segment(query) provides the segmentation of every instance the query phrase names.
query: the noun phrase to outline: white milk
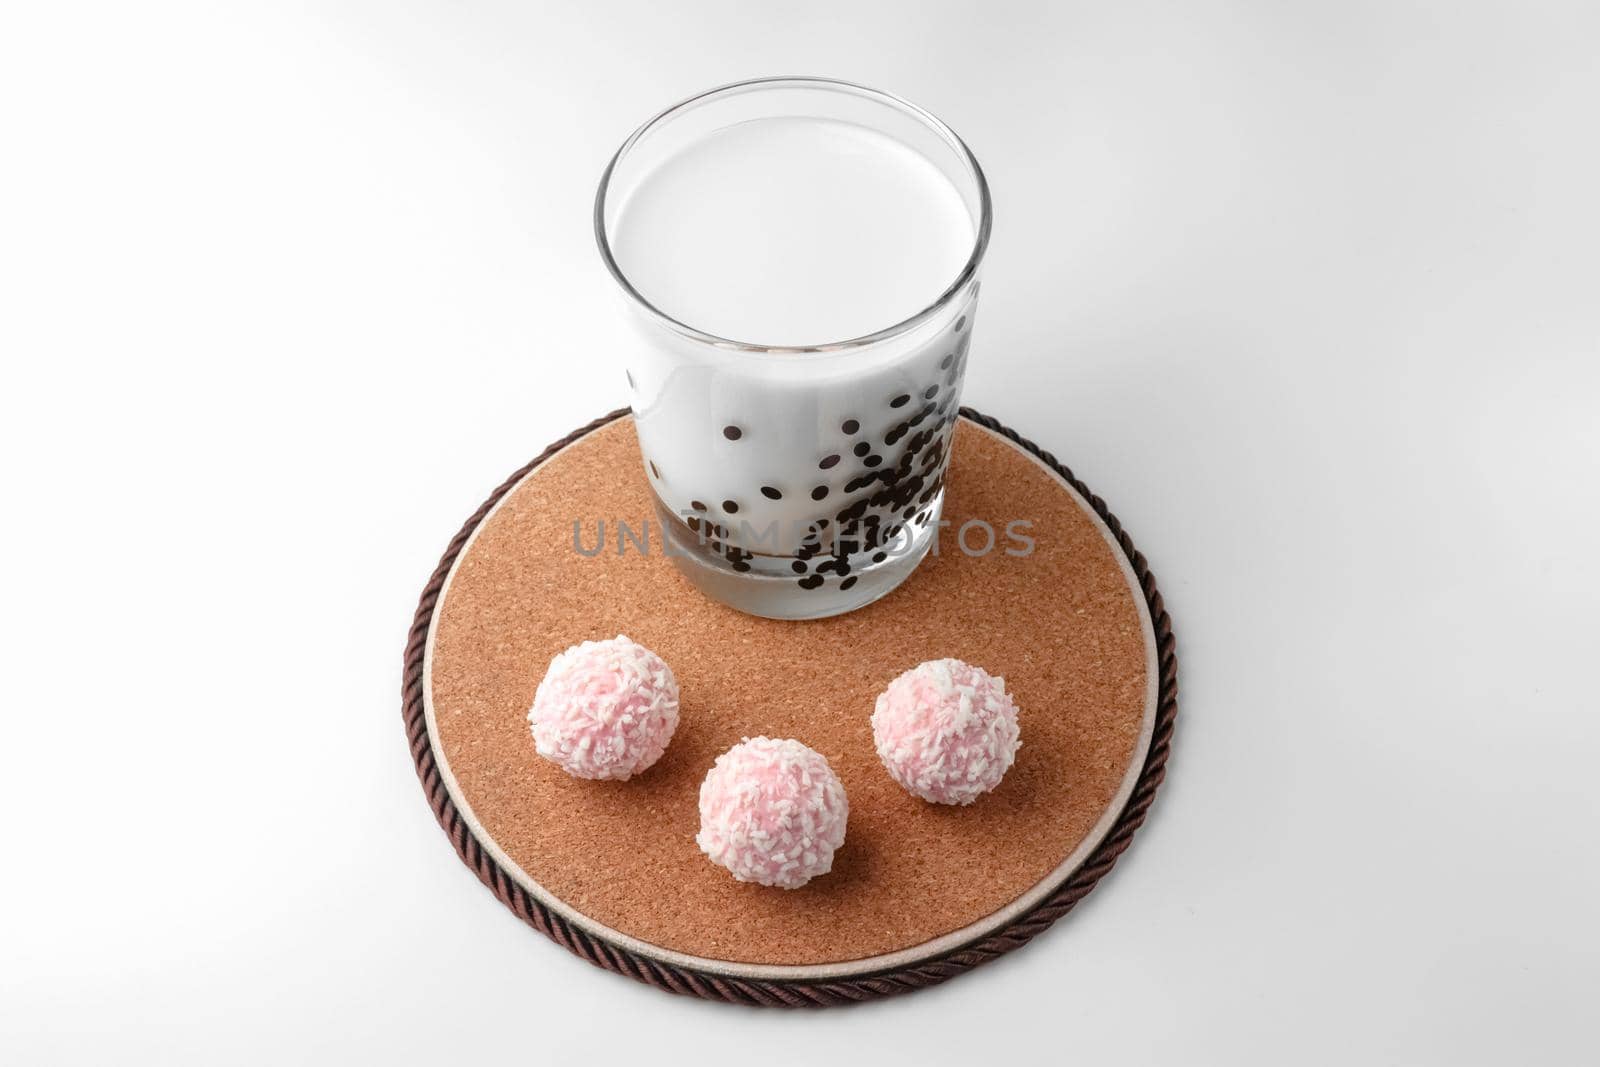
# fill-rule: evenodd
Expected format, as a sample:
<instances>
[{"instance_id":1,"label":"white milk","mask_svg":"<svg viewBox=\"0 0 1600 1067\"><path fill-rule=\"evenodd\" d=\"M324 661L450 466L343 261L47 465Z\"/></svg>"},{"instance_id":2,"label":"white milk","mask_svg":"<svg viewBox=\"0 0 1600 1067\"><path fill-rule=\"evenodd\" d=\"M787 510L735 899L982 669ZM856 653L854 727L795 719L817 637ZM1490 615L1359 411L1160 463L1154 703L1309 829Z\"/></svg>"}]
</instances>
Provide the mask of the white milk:
<instances>
[{"instance_id":1,"label":"white milk","mask_svg":"<svg viewBox=\"0 0 1600 1067\"><path fill-rule=\"evenodd\" d=\"M972 249L974 223L957 189L935 165L913 149L866 127L831 119L769 118L742 122L704 137L660 164L620 207L612 249L621 269L645 298L669 316L706 333L762 346L808 346L844 341L892 326L926 308L956 279Z\"/></svg>"},{"instance_id":2,"label":"white milk","mask_svg":"<svg viewBox=\"0 0 1600 1067\"><path fill-rule=\"evenodd\" d=\"M770 353L713 346L639 312L624 359L648 481L679 540L702 538L682 569L707 592L748 611L791 618L830 614L875 598L895 586L926 551L942 505L944 468L953 431L978 285L974 277L947 305L915 327L873 344L822 352ZM659 311L702 332L752 345L801 347L843 342L896 325L934 304L960 276L975 244L975 222L956 187L936 166L911 148L865 127L833 120L765 117L709 132L643 174L617 212L610 239L621 273ZM825 531L807 540L808 523Z\"/></svg>"}]
</instances>

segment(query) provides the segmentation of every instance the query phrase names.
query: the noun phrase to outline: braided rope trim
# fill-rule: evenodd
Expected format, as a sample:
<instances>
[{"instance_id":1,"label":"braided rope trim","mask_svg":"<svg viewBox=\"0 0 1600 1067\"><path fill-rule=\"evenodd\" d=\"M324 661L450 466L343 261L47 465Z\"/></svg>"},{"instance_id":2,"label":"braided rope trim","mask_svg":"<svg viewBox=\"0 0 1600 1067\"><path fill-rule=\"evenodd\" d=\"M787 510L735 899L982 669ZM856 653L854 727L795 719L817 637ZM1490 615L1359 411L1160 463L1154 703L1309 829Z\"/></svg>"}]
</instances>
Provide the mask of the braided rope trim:
<instances>
[{"instance_id":1,"label":"braided rope trim","mask_svg":"<svg viewBox=\"0 0 1600 1067\"><path fill-rule=\"evenodd\" d=\"M469 537L496 503L533 469L571 443L630 412L619 408L557 441L500 485L456 534L423 591L405 650L402 689L403 720L416 770L430 807L461 859L498 898L527 924L589 963L673 993L755 1006L816 1007L858 1002L904 993L941 983L1021 947L1067 913L1107 875L1144 820L1165 774L1177 710L1176 658L1170 620L1146 560L1104 502L1055 457L992 418L962 406L961 416L1008 439L1048 465L1077 491L1109 527L1136 574L1149 609L1156 642L1159 677L1158 702L1151 745L1132 794L1108 836L1082 866L1051 896L998 932L935 958L876 974L825 982L751 980L676 966L630 952L590 934L548 910L505 872L470 832L444 786L425 723L422 667L432 616L447 575Z\"/></svg>"}]
</instances>

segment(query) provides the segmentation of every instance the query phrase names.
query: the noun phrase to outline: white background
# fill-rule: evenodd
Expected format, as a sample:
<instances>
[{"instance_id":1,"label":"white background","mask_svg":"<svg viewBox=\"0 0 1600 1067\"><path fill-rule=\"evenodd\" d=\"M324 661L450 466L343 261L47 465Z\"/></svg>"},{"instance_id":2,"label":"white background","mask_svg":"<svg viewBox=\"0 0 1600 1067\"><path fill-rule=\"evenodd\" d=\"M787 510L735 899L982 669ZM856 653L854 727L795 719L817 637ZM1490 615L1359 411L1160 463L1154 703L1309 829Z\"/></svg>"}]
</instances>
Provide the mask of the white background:
<instances>
[{"instance_id":1,"label":"white background","mask_svg":"<svg viewBox=\"0 0 1600 1067\"><path fill-rule=\"evenodd\" d=\"M1596 671L1600 453L1600 16L1592 4L607 3L11 5L0 19L0 387L5 561L0 1059L10 1063L423 1062L755 1062L1595 1063L1588 1017L1600 988ZM991 177L998 212L966 397L1058 453L1113 505L1155 567L1179 636L1183 712L1170 777L1133 849L1082 907L1027 949L943 988L857 1009L798 1015L675 999L585 965L524 927L459 864L423 802L400 729L399 659L417 594L451 535L500 479L566 430L624 401L621 372L589 338L615 300L591 243L590 198L606 157L641 119L699 88L766 73L826 73L892 89L936 111L968 139Z\"/></svg>"}]
</instances>

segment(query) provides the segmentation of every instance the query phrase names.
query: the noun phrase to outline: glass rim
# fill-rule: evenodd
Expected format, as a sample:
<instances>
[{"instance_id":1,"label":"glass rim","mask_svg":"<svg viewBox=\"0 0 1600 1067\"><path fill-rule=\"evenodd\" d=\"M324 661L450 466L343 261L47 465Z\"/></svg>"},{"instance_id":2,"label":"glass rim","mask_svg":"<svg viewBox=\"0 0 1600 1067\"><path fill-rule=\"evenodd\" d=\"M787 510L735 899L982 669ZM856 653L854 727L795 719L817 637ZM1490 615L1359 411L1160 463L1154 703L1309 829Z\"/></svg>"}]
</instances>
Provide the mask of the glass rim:
<instances>
[{"instance_id":1,"label":"glass rim","mask_svg":"<svg viewBox=\"0 0 1600 1067\"><path fill-rule=\"evenodd\" d=\"M810 76L772 76L728 83L688 97L664 109L635 130L609 160L599 182L594 205L594 229L600 255L613 278L639 307L661 324L694 341L722 349L763 354L829 353L866 347L909 332L948 307L976 275L987 248L992 227L992 206L989 185L975 156L955 131L927 110L896 95L845 80ZM613 256L605 220L608 192L615 169L641 139L664 123L692 107L719 96L754 88L773 89L783 87L808 88L847 92L874 99L914 118L945 140L964 163L978 193L979 219L971 251L955 279L931 303L907 318L879 330L841 341L799 346L762 344L723 337L697 328L670 315L653 304L635 288Z\"/></svg>"}]
</instances>

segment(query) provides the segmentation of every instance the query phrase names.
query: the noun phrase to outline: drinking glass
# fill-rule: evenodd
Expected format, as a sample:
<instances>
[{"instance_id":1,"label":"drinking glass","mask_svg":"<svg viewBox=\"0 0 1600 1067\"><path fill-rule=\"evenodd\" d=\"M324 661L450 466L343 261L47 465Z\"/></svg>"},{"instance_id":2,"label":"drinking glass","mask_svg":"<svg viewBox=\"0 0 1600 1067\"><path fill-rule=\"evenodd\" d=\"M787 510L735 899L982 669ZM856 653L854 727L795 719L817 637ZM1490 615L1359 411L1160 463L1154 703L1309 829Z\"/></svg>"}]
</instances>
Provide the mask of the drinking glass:
<instances>
[{"instance_id":1,"label":"drinking glass","mask_svg":"<svg viewBox=\"0 0 1600 1067\"><path fill-rule=\"evenodd\" d=\"M888 93L830 79L787 77L740 82L697 95L658 114L627 139L603 172L593 219L601 256L626 297L624 364L646 478L653 497L664 549L688 580L707 595L750 614L783 619L817 618L849 611L885 596L912 573L936 537L951 443L975 317L979 272L991 229L991 198L979 164L959 137L933 114ZM618 225L625 206L664 162L734 125L772 119L842 122L887 137L932 164L959 196L965 263L919 300L920 311L859 335L794 344L765 343L761 336L726 337L672 315L641 294L630 273L673 268L678 261L647 262L640 257L675 255L674 247L646 248L618 257ZM673 276L681 288L697 284L693 274Z\"/></svg>"}]
</instances>

